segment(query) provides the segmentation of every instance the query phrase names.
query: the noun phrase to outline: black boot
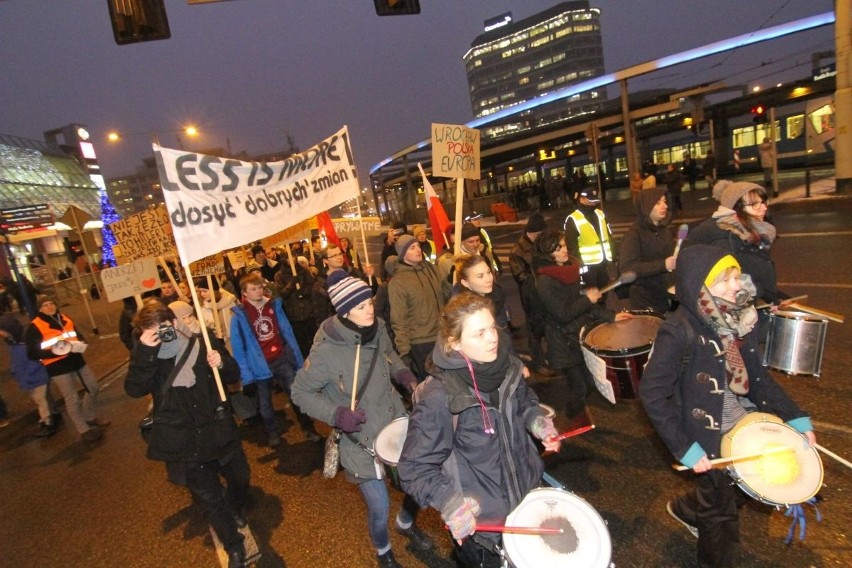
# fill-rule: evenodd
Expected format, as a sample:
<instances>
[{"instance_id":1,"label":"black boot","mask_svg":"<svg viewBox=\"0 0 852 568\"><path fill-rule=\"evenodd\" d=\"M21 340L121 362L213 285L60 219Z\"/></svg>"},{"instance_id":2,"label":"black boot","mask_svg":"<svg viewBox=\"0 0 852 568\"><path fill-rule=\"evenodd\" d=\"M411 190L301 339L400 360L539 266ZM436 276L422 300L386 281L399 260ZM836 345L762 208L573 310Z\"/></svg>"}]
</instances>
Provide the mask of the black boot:
<instances>
[{"instance_id":1,"label":"black boot","mask_svg":"<svg viewBox=\"0 0 852 568\"><path fill-rule=\"evenodd\" d=\"M377 559L379 568L402 568L397 562L391 550L390 550L384 554L377 556Z\"/></svg>"}]
</instances>

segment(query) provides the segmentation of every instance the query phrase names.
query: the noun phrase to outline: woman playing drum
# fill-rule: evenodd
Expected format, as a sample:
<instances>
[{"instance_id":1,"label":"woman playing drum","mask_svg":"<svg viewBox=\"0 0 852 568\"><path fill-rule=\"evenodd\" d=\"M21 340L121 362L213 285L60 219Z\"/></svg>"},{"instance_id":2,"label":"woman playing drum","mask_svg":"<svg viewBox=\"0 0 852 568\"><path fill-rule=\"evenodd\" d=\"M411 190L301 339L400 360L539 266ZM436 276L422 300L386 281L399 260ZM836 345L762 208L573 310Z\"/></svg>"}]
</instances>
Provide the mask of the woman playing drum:
<instances>
[{"instance_id":1,"label":"woman playing drum","mask_svg":"<svg viewBox=\"0 0 852 568\"><path fill-rule=\"evenodd\" d=\"M750 412L757 411L775 414L805 436L812 446L815 442L811 421L773 379L761 362L756 334L751 332L757 320L756 310L751 304L754 288L748 275L742 274L738 261L721 248L704 245L696 245L678 259L675 285L680 306L661 326L639 388L641 400L654 427L676 459L697 473L695 490L668 503L667 512L698 536L698 558L700 566L732 566L737 564L739 545L737 490L722 470L715 469L709 460L720 458L722 437Z\"/></svg>"},{"instance_id":2,"label":"woman playing drum","mask_svg":"<svg viewBox=\"0 0 852 568\"><path fill-rule=\"evenodd\" d=\"M508 342L500 341L490 299L464 291L450 300L443 309L440 323L441 333L432 355L434 365L431 374L415 391L416 405L410 417L408 433L398 466L403 488L421 504L438 510L457 544L459 557L469 566L482 567L500 566L500 534L476 532L476 523L504 524L507 516L540 481L544 467L532 437L542 440L547 450L558 451L559 441L548 441L557 435L551 420L545 417L535 394L522 378L522 362L511 354Z\"/></svg>"},{"instance_id":3,"label":"woman playing drum","mask_svg":"<svg viewBox=\"0 0 852 568\"><path fill-rule=\"evenodd\" d=\"M393 349L385 322L374 316L371 290L363 280L351 277L343 270L333 272L327 280L329 297L338 314L327 319L321 324L309 356L298 373L292 389L293 402L309 415L336 427L342 431L339 452L341 465L350 481L357 484L367 505L370 536L377 553L377 563L382 568L398 567L391 549L388 529L389 497L382 470L370 452L377 435L385 426L406 412L401 397L389 383L390 376L402 387L411 390L417 380ZM434 546L429 537L412 523L418 507L407 495L396 518L396 530L411 540L414 547L424 551ZM358 384L354 385L354 361L360 361L358 368ZM350 409L353 392L357 398L355 410Z\"/></svg>"},{"instance_id":4,"label":"woman playing drum","mask_svg":"<svg viewBox=\"0 0 852 568\"><path fill-rule=\"evenodd\" d=\"M591 424L585 407L587 395L593 390L592 378L583 359L579 337L581 328L597 323L619 321L632 318L632 314L626 312L616 313L601 306L597 303L601 296L600 290L594 287L583 289L581 284L579 260L570 257L564 233L553 230L546 230L536 239L533 260L537 295L540 301L540 309L532 316L542 318L545 324L545 334L547 341L547 358L552 368L561 370L567 381L567 397L565 413L572 422L570 429Z\"/></svg>"}]
</instances>

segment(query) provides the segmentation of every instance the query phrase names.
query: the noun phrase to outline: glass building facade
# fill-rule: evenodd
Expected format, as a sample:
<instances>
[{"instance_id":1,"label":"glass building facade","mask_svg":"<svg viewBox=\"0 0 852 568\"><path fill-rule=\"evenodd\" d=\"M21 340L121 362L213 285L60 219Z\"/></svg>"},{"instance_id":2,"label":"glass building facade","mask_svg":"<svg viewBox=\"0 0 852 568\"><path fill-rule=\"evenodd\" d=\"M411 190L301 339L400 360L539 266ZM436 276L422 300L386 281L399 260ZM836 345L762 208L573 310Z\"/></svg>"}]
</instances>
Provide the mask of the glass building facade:
<instances>
[{"instance_id":1,"label":"glass building facade","mask_svg":"<svg viewBox=\"0 0 852 568\"><path fill-rule=\"evenodd\" d=\"M499 19L502 25L488 26L486 32L475 38L470 49L463 57L466 67L472 111L476 118L483 117L587 79L605 74L600 24L600 10L589 7L588 0L561 3L545 11L514 23L509 14ZM606 88L601 88L582 93L511 117L481 129L483 139L496 139L549 125L595 111L606 96Z\"/></svg>"}]
</instances>

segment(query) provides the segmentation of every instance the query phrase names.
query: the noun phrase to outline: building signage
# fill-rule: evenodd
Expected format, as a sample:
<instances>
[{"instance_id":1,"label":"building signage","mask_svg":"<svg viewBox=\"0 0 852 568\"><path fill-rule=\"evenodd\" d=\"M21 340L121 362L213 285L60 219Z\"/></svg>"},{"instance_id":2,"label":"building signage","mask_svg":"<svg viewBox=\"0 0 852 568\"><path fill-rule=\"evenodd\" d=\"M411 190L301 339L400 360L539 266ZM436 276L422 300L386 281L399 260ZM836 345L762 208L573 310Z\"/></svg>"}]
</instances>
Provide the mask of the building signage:
<instances>
[{"instance_id":1,"label":"building signage","mask_svg":"<svg viewBox=\"0 0 852 568\"><path fill-rule=\"evenodd\" d=\"M42 228L50 226L54 224L54 217L48 204L38 204L36 205L30 205L0 209L0 228L8 232L15 232Z\"/></svg>"},{"instance_id":2,"label":"building signage","mask_svg":"<svg viewBox=\"0 0 852 568\"><path fill-rule=\"evenodd\" d=\"M817 81L829 78L836 76L837 72L836 65L836 61L828 64L821 66L813 70L813 81Z\"/></svg>"}]
</instances>

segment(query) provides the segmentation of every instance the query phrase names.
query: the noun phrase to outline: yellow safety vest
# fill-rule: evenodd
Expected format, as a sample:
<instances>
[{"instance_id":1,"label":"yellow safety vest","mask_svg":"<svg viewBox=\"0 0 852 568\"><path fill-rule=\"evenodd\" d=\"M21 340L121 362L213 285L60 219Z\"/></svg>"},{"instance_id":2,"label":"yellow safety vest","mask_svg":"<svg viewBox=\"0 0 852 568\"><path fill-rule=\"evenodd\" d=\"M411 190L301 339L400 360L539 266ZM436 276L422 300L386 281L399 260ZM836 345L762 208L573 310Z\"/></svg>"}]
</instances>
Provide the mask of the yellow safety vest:
<instances>
[{"instance_id":1,"label":"yellow safety vest","mask_svg":"<svg viewBox=\"0 0 852 568\"><path fill-rule=\"evenodd\" d=\"M40 318L35 318L32 322L42 335L42 341L39 347L43 350L49 350L55 345L61 341L75 342L78 341L77 334L73 323L66 316L61 316L63 327L62 331L56 329ZM40 360L46 366L52 363L60 360L68 356L68 354Z\"/></svg>"},{"instance_id":2,"label":"yellow safety vest","mask_svg":"<svg viewBox=\"0 0 852 568\"><path fill-rule=\"evenodd\" d=\"M603 234L599 235L595 228L585 217L581 211L576 210L568 216L573 221L579 235L578 240L579 251L582 261L587 265L597 265L605 261L613 261L609 232L603 211L596 209L595 211Z\"/></svg>"}]
</instances>

